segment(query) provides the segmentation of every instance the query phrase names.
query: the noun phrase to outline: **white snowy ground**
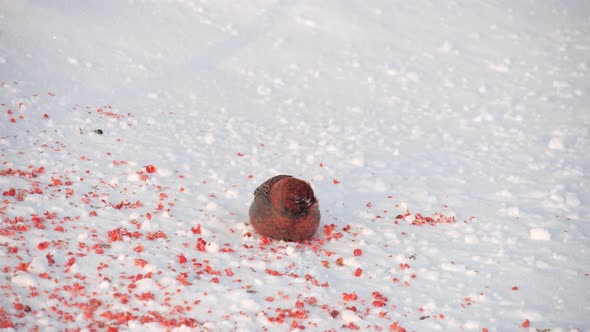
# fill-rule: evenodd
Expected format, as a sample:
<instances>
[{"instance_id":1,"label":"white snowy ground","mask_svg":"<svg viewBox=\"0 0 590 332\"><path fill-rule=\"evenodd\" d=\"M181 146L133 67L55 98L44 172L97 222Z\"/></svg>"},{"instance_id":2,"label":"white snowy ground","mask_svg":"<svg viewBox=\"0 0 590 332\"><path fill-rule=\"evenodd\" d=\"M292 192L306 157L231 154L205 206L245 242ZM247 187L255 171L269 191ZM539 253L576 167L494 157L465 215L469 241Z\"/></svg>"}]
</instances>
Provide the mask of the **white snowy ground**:
<instances>
[{"instance_id":1,"label":"white snowy ground","mask_svg":"<svg viewBox=\"0 0 590 332\"><path fill-rule=\"evenodd\" d=\"M0 328L4 330L267 330L513 331L517 330L590 331L590 108L590 2L584 1L193 1L0 1L0 219ZM255 234L246 215L255 187L269 177L284 172L310 181L320 201L323 222L313 242L302 244L269 241Z\"/></svg>"}]
</instances>

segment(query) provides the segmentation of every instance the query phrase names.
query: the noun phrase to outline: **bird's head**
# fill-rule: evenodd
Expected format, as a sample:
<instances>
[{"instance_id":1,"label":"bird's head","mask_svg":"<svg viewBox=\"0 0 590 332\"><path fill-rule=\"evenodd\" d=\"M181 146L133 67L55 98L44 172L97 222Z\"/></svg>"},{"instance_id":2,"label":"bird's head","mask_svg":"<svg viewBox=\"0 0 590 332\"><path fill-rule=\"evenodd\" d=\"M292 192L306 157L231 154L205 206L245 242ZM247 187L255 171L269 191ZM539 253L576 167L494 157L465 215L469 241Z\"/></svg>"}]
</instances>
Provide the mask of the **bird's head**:
<instances>
[{"instance_id":1,"label":"bird's head","mask_svg":"<svg viewBox=\"0 0 590 332\"><path fill-rule=\"evenodd\" d=\"M271 187L270 194L270 200L273 207L277 208L281 213L296 216L306 212L313 206L318 203L310 184L297 178L289 177L280 180Z\"/></svg>"}]
</instances>

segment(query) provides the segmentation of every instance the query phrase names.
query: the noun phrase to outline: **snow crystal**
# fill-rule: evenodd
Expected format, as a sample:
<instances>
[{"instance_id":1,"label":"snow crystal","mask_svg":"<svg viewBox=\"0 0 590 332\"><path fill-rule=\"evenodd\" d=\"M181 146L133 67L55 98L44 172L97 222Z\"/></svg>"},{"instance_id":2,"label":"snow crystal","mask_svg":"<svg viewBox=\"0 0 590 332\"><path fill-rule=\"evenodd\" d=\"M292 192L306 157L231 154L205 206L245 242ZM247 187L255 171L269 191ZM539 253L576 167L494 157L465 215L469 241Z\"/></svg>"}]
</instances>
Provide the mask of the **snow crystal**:
<instances>
[{"instance_id":1,"label":"snow crystal","mask_svg":"<svg viewBox=\"0 0 590 332\"><path fill-rule=\"evenodd\" d=\"M476 321L472 320L467 320L463 325L463 327L467 330L476 330L480 328L480 323Z\"/></svg>"},{"instance_id":2,"label":"snow crystal","mask_svg":"<svg viewBox=\"0 0 590 332\"><path fill-rule=\"evenodd\" d=\"M455 272L465 272L465 267L464 265L449 263L444 263L442 264L441 265L441 269L446 271Z\"/></svg>"},{"instance_id":3,"label":"snow crystal","mask_svg":"<svg viewBox=\"0 0 590 332\"><path fill-rule=\"evenodd\" d=\"M505 198L509 199L513 197L512 193L507 190L503 190L496 192L496 194L499 197Z\"/></svg>"},{"instance_id":4,"label":"snow crystal","mask_svg":"<svg viewBox=\"0 0 590 332\"><path fill-rule=\"evenodd\" d=\"M271 94L272 90L272 88L267 86L261 85L259 85L257 89L257 93L262 96L267 96Z\"/></svg>"},{"instance_id":5,"label":"snow crystal","mask_svg":"<svg viewBox=\"0 0 590 332\"><path fill-rule=\"evenodd\" d=\"M566 192L564 196L566 205L569 207L574 208L579 207L581 204L581 202L576 193L570 192Z\"/></svg>"},{"instance_id":6,"label":"snow crystal","mask_svg":"<svg viewBox=\"0 0 590 332\"><path fill-rule=\"evenodd\" d=\"M119 181L118 178L114 177L110 179L108 183L110 183L108 184L114 187L118 186Z\"/></svg>"},{"instance_id":7,"label":"snow crystal","mask_svg":"<svg viewBox=\"0 0 590 332\"><path fill-rule=\"evenodd\" d=\"M205 248L206 248L206 251L210 253L215 253L219 251L219 245L215 242L208 242Z\"/></svg>"},{"instance_id":8,"label":"snow crystal","mask_svg":"<svg viewBox=\"0 0 590 332\"><path fill-rule=\"evenodd\" d=\"M36 286L37 282L35 278L32 274L28 273L20 273L15 275L15 276L11 278L12 283L15 285L23 287L27 287Z\"/></svg>"},{"instance_id":9,"label":"snow crystal","mask_svg":"<svg viewBox=\"0 0 590 332\"><path fill-rule=\"evenodd\" d=\"M465 236L464 240L466 244L475 244L479 242L478 237L472 234L470 234Z\"/></svg>"},{"instance_id":10,"label":"snow crystal","mask_svg":"<svg viewBox=\"0 0 590 332\"><path fill-rule=\"evenodd\" d=\"M317 24L317 22L316 21L312 19L307 17L297 16L296 18L296 22L309 28L316 28Z\"/></svg>"},{"instance_id":11,"label":"snow crystal","mask_svg":"<svg viewBox=\"0 0 590 332\"><path fill-rule=\"evenodd\" d=\"M352 158L351 161L350 161L353 166L359 167L363 167L364 165L364 159L362 158L358 157L356 158Z\"/></svg>"},{"instance_id":12,"label":"snow crystal","mask_svg":"<svg viewBox=\"0 0 590 332\"><path fill-rule=\"evenodd\" d=\"M436 281L440 280L441 276L441 274L440 272L436 270L420 269L419 272L421 278L425 278L427 280Z\"/></svg>"},{"instance_id":13,"label":"snow crystal","mask_svg":"<svg viewBox=\"0 0 590 332\"><path fill-rule=\"evenodd\" d=\"M557 136L551 138L548 145L548 148L554 150L563 150L564 146L564 141L563 137Z\"/></svg>"},{"instance_id":14,"label":"snow crystal","mask_svg":"<svg viewBox=\"0 0 590 332\"><path fill-rule=\"evenodd\" d=\"M149 278L145 278L135 282L136 288L137 291L142 292L147 292L157 288L157 284L156 283L153 279Z\"/></svg>"},{"instance_id":15,"label":"snow crystal","mask_svg":"<svg viewBox=\"0 0 590 332\"><path fill-rule=\"evenodd\" d=\"M69 57L67 58L67 62L73 65L78 65L79 61L75 58Z\"/></svg>"},{"instance_id":16,"label":"snow crystal","mask_svg":"<svg viewBox=\"0 0 590 332\"><path fill-rule=\"evenodd\" d=\"M514 206L513 207L503 208L500 211L503 215L511 217L519 217L520 215L520 210L518 207Z\"/></svg>"},{"instance_id":17,"label":"snow crystal","mask_svg":"<svg viewBox=\"0 0 590 332\"><path fill-rule=\"evenodd\" d=\"M350 310L344 310L341 315L342 315L342 320L346 323L355 323L361 321L361 318L354 312Z\"/></svg>"},{"instance_id":18,"label":"snow crystal","mask_svg":"<svg viewBox=\"0 0 590 332\"><path fill-rule=\"evenodd\" d=\"M35 256L31 261L27 270L29 272L37 274L40 274L47 271L47 260L45 256Z\"/></svg>"},{"instance_id":19,"label":"snow crystal","mask_svg":"<svg viewBox=\"0 0 590 332\"><path fill-rule=\"evenodd\" d=\"M534 240L544 241L549 240L551 239L551 235L548 230L541 228L532 228L530 231L530 238Z\"/></svg>"},{"instance_id":20,"label":"snow crystal","mask_svg":"<svg viewBox=\"0 0 590 332\"><path fill-rule=\"evenodd\" d=\"M215 324L212 322L208 321L203 324L203 328L206 330L215 330Z\"/></svg>"},{"instance_id":21,"label":"snow crystal","mask_svg":"<svg viewBox=\"0 0 590 332\"><path fill-rule=\"evenodd\" d=\"M446 53L445 54L450 52L453 50L453 46L449 41L445 41L442 46L440 46L437 50L442 53Z\"/></svg>"},{"instance_id":22,"label":"snow crystal","mask_svg":"<svg viewBox=\"0 0 590 332\"><path fill-rule=\"evenodd\" d=\"M285 249L285 254L291 256L295 251L294 247L289 245Z\"/></svg>"}]
</instances>

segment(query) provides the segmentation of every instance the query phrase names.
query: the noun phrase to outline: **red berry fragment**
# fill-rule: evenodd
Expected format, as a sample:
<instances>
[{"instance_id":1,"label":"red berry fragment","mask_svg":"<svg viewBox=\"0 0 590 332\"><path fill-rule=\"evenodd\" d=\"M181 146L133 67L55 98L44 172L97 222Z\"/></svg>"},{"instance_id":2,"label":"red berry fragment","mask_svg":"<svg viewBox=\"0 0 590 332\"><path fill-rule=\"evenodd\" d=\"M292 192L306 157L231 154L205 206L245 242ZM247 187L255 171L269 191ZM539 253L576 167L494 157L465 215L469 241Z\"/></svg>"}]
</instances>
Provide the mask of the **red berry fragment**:
<instances>
[{"instance_id":1,"label":"red berry fragment","mask_svg":"<svg viewBox=\"0 0 590 332\"><path fill-rule=\"evenodd\" d=\"M360 277L361 276L363 271L362 268L357 268L354 273L355 278L356 277Z\"/></svg>"}]
</instances>

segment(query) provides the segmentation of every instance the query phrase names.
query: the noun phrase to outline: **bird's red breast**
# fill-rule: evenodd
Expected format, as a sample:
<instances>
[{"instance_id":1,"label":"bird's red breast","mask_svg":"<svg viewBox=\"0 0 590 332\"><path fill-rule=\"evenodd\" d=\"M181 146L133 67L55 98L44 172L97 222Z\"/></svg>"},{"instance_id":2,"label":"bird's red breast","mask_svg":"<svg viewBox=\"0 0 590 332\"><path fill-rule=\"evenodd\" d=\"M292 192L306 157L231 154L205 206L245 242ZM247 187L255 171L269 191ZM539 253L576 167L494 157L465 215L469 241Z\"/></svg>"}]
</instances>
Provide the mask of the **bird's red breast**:
<instances>
[{"instance_id":1,"label":"bird's red breast","mask_svg":"<svg viewBox=\"0 0 590 332\"><path fill-rule=\"evenodd\" d=\"M319 203L309 183L288 175L277 175L262 183L254 192L254 200L249 209L250 221L257 233L273 239L298 242L311 239L318 228L320 220Z\"/></svg>"}]
</instances>

